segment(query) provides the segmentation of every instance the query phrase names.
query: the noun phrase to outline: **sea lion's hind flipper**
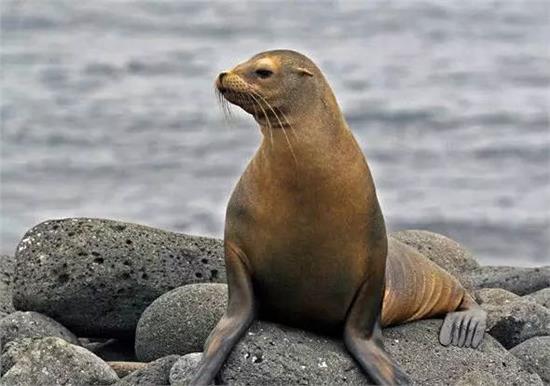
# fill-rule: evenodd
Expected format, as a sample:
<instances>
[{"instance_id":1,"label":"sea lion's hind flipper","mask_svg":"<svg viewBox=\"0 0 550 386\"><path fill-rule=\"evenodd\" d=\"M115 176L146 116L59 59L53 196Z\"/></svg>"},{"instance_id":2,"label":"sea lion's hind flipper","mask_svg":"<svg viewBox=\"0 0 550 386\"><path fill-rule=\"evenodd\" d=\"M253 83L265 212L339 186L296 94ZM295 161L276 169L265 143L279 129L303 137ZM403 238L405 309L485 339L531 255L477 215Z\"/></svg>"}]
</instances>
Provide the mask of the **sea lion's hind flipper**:
<instances>
[{"instance_id":1,"label":"sea lion's hind flipper","mask_svg":"<svg viewBox=\"0 0 550 386\"><path fill-rule=\"evenodd\" d=\"M451 344L456 346L477 348L481 342L486 328L486 322L487 314L467 293L458 310L447 314L440 331L439 338L441 344L447 346Z\"/></svg>"},{"instance_id":2,"label":"sea lion's hind flipper","mask_svg":"<svg viewBox=\"0 0 550 386\"><path fill-rule=\"evenodd\" d=\"M351 306L346 319L344 331L344 343L351 354L375 384L384 385L390 384L394 385L411 384L407 374L395 363L384 349L381 337L380 317L384 284L373 279L376 278L383 278L383 274L372 275L371 279L361 286Z\"/></svg>"}]
</instances>

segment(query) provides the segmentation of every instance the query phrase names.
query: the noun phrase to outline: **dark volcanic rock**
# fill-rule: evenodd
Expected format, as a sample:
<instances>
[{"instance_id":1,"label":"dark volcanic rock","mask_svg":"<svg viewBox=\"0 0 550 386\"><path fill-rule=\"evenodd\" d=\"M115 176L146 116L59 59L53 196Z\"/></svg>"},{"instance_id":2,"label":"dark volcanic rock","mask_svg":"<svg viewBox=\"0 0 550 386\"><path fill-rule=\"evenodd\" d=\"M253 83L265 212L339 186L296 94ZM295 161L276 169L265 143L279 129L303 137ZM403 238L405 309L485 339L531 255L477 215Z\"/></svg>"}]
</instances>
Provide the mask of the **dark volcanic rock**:
<instances>
[{"instance_id":1,"label":"dark volcanic rock","mask_svg":"<svg viewBox=\"0 0 550 386\"><path fill-rule=\"evenodd\" d=\"M474 286L477 288L501 288L519 295L526 295L544 288L550 287L550 267L528 268L520 267L498 266L484 266L472 272L470 276Z\"/></svg>"},{"instance_id":2,"label":"dark volcanic rock","mask_svg":"<svg viewBox=\"0 0 550 386\"><path fill-rule=\"evenodd\" d=\"M171 369L169 377L170 381L170 385L175 386L185 386L189 384L192 378L195 373L196 369L200 362L202 357L202 353L198 352L196 353L190 353L180 357L174 364Z\"/></svg>"},{"instance_id":3,"label":"dark volcanic rock","mask_svg":"<svg viewBox=\"0 0 550 386\"><path fill-rule=\"evenodd\" d=\"M106 363L89 351L79 346L72 345L60 338L50 337L39 339L32 339L28 338L17 342L13 342L7 352L2 356L2 360L11 364L1 379L2 384L9 385L104 385L112 384L118 380L116 373Z\"/></svg>"},{"instance_id":4,"label":"dark volcanic rock","mask_svg":"<svg viewBox=\"0 0 550 386\"><path fill-rule=\"evenodd\" d=\"M223 284L205 283L188 285L177 288L163 295L154 301L143 313L138 323L136 331L135 349L138 360L147 362L171 354L186 354L191 352L202 351L204 343L209 334L224 313L227 301L227 285Z\"/></svg>"},{"instance_id":5,"label":"dark volcanic rock","mask_svg":"<svg viewBox=\"0 0 550 386\"><path fill-rule=\"evenodd\" d=\"M150 363L145 367L130 374L115 384L118 386L149 386L153 385L158 386L166 386L170 385L169 376L171 368L179 357L176 355L171 355L156 360Z\"/></svg>"},{"instance_id":6,"label":"dark volcanic rock","mask_svg":"<svg viewBox=\"0 0 550 386\"><path fill-rule=\"evenodd\" d=\"M157 297L172 289L186 284L200 282L224 282L223 248L221 240L172 233L140 225L100 219L81 218L47 221L36 226L27 232L17 248L14 288L14 304L17 309L42 312L54 318L81 336L132 337L139 317L145 308Z\"/></svg>"},{"instance_id":7,"label":"dark volcanic rock","mask_svg":"<svg viewBox=\"0 0 550 386\"><path fill-rule=\"evenodd\" d=\"M406 230L390 233L389 242L394 239L404 243L416 249L425 256L454 276L469 290L472 288L472 283L469 277L471 271L476 269L480 266L471 253L457 242L445 236L433 232L418 230Z\"/></svg>"},{"instance_id":8,"label":"dark volcanic rock","mask_svg":"<svg viewBox=\"0 0 550 386\"><path fill-rule=\"evenodd\" d=\"M369 382L345 350L341 341L327 338L299 330L263 322L256 322L230 355L220 374L222 384L248 385L263 384L328 384L365 385ZM445 385L461 382L466 385L468 380L484 379L490 373L497 384L514 384L537 385L542 384L540 377L523 369L521 362L487 334L478 350L453 347L444 347L439 344L438 337L441 320L424 320L384 330L386 347L392 356L410 376L414 384Z\"/></svg>"},{"instance_id":9,"label":"dark volcanic rock","mask_svg":"<svg viewBox=\"0 0 550 386\"><path fill-rule=\"evenodd\" d=\"M501 343L504 347L509 349L519 344L532 337L550 335L550 310L534 302L523 300L521 297L519 300L509 303L501 305L495 305L486 303L481 305L488 313L487 325L489 333Z\"/></svg>"},{"instance_id":10,"label":"dark volcanic rock","mask_svg":"<svg viewBox=\"0 0 550 386\"><path fill-rule=\"evenodd\" d=\"M0 255L0 318L15 311L12 300L12 289L13 275L15 263L15 258L11 256L7 255Z\"/></svg>"},{"instance_id":11,"label":"dark volcanic rock","mask_svg":"<svg viewBox=\"0 0 550 386\"><path fill-rule=\"evenodd\" d=\"M0 340L1 344L6 344L16 339L29 338L60 337L70 343L79 344L77 337L72 332L56 321L42 314L34 312L27 312L17 311L0 320Z\"/></svg>"},{"instance_id":12,"label":"dark volcanic rock","mask_svg":"<svg viewBox=\"0 0 550 386\"><path fill-rule=\"evenodd\" d=\"M550 308L550 288L545 288L530 294L523 297L523 299L530 301L533 301L547 308Z\"/></svg>"},{"instance_id":13,"label":"dark volcanic rock","mask_svg":"<svg viewBox=\"0 0 550 386\"><path fill-rule=\"evenodd\" d=\"M545 336L543 337L534 337L510 349L511 353L522 360L527 368L529 368L539 374L543 381L550 384L550 336Z\"/></svg>"}]
</instances>

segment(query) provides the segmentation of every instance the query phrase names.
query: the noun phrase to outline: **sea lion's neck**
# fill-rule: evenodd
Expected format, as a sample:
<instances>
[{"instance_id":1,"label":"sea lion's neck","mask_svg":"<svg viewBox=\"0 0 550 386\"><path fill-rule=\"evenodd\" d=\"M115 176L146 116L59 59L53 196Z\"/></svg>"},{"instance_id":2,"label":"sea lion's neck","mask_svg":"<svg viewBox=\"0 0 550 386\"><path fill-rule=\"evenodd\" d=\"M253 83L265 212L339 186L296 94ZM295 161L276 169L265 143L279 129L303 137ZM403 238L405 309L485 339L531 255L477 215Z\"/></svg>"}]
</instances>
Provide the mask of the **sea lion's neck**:
<instances>
[{"instance_id":1,"label":"sea lion's neck","mask_svg":"<svg viewBox=\"0 0 550 386\"><path fill-rule=\"evenodd\" d=\"M276 124L259 121L263 136L262 143L253 162L262 169L267 169L281 178L301 178L307 175L317 175L337 169L339 164L348 164L352 159L364 163L362 153L346 123L336 101L330 99L317 104L315 108L301 114L286 114Z\"/></svg>"},{"instance_id":2,"label":"sea lion's neck","mask_svg":"<svg viewBox=\"0 0 550 386\"><path fill-rule=\"evenodd\" d=\"M340 109L333 96L329 95L306 109L292 112L276 109L277 117L272 115L265 119L265 115L258 120L263 137L261 148L267 154L275 156L290 155L294 152L302 153L303 158L308 154L312 155L316 152L326 153L326 146L340 139L344 133L349 131Z\"/></svg>"}]
</instances>

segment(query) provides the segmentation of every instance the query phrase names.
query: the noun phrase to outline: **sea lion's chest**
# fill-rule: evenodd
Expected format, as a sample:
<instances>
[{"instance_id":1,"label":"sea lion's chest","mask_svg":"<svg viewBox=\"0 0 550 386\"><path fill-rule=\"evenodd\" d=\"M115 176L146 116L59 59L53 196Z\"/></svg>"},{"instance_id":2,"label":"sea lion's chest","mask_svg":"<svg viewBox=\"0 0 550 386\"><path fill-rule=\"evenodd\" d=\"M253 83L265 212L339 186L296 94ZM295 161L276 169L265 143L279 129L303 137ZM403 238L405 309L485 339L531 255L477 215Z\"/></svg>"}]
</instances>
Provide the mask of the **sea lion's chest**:
<instances>
[{"instance_id":1,"label":"sea lion's chest","mask_svg":"<svg viewBox=\"0 0 550 386\"><path fill-rule=\"evenodd\" d=\"M228 207L226 236L242 245L251 273L256 295L265 313L276 319L297 324L304 320L337 324L343 320L354 295L364 279L368 266L369 192L361 187L362 181L356 179L349 187L341 180L324 180L316 185L308 185L303 188L281 184L272 180L270 186L262 182L243 179L237 187Z\"/></svg>"}]
</instances>

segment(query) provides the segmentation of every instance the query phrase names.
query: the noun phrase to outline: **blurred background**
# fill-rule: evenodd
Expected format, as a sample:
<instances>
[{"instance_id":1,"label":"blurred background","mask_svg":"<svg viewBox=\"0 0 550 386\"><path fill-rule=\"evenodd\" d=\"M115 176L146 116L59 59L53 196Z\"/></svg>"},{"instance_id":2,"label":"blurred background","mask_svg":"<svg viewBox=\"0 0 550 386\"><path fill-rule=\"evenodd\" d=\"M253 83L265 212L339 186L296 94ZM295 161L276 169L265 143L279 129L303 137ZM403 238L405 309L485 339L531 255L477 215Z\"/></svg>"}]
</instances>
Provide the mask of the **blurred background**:
<instances>
[{"instance_id":1,"label":"blurred background","mask_svg":"<svg viewBox=\"0 0 550 386\"><path fill-rule=\"evenodd\" d=\"M1 153L1 253L13 253L25 230L46 219L79 216L102 217L141 223L179 232L222 237L225 206L235 183L260 142L260 133L252 118L234 109L234 118L227 122L213 92L215 74L269 48L291 48L307 54L322 68L332 86L349 123L368 157L389 229L420 228L445 234L468 246L481 261L488 264L529 265L550 264L550 1L437 1L263 2L111 1L1 1L2 116Z\"/></svg>"}]
</instances>

